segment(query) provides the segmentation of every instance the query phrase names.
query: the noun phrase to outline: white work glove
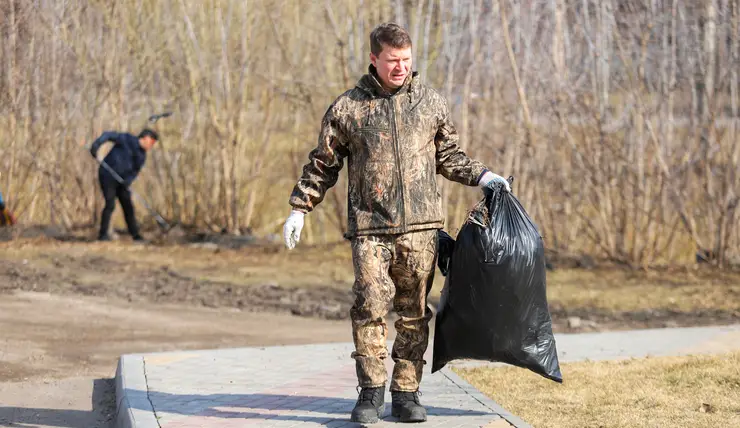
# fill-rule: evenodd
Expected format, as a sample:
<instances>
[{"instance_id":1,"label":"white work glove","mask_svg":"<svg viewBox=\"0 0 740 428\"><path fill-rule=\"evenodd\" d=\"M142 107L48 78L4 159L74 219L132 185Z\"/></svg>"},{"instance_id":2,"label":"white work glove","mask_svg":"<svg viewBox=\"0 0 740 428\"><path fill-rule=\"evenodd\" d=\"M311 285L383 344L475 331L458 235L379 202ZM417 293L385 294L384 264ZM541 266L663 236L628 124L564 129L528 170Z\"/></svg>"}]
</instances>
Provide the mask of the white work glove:
<instances>
[{"instance_id":1,"label":"white work glove","mask_svg":"<svg viewBox=\"0 0 740 428\"><path fill-rule=\"evenodd\" d=\"M479 185L481 188L492 187L497 182L503 183L506 192L510 192L511 190L509 183L505 178L492 172L488 171L481 177L479 181Z\"/></svg>"},{"instance_id":2,"label":"white work glove","mask_svg":"<svg viewBox=\"0 0 740 428\"><path fill-rule=\"evenodd\" d=\"M290 215L284 225L283 232L285 245L289 249L293 249L300 240L300 236L304 223L304 219L305 213L293 209Z\"/></svg>"}]
</instances>

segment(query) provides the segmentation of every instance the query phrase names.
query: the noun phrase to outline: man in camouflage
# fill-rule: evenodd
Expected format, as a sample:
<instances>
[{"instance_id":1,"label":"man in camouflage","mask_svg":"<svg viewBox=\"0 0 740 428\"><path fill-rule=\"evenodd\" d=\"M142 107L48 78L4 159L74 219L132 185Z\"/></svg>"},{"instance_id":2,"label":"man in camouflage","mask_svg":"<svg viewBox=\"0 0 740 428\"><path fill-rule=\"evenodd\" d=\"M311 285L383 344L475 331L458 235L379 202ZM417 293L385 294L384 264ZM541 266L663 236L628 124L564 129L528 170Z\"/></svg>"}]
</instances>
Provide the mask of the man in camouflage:
<instances>
[{"instance_id":1,"label":"man in camouflage","mask_svg":"<svg viewBox=\"0 0 740 428\"><path fill-rule=\"evenodd\" d=\"M305 214L313 210L323 199L328 189L334 185L346 159L348 166L348 231L345 237L351 241L355 276L353 291L357 299L350 311L355 349L353 353L361 393L352 414L352 422L375 423L383 411L387 374L384 362L388 354L386 347L387 327L384 320L391 303L399 318L395 324L397 334L391 354L394 364L390 387L392 398L392 414L404 422L426 421L426 412L419 402L418 390L424 364L423 356L427 348L431 310L427 304L427 295L432 285L437 253L437 230L443 228L444 222L436 174L468 186L485 186L500 180L509 191L507 180L489 171L482 163L468 157L458 146L458 134L452 122L446 100L436 91L422 83L417 73L411 71L411 41L407 32L396 24L381 24L370 34L371 50L369 70L354 87L337 98L324 115L317 146L309 153L309 160L290 197L291 213L283 228L286 245L291 250L299 240Z\"/></svg>"}]
</instances>

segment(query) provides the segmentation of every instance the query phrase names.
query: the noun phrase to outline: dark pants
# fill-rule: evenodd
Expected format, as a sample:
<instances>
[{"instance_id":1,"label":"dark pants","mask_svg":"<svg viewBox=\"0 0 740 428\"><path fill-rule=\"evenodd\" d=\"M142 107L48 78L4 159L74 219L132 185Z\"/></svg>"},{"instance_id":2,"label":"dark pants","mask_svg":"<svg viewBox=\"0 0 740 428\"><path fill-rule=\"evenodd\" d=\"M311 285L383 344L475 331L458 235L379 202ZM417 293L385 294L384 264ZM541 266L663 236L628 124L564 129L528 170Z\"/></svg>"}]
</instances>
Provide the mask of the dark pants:
<instances>
[{"instance_id":1,"label":"dark pants","mask_svg":"<svg viewBox=\"0 0 740 428\"><path fill-rule=\"evenodd\" d=\"M139 236L139 231L131 198L131 193L127 188L105 173L101 173L99 177L101 188L105 201L105 206L102 212L99 237L107 236L110 225L111 217L115 209L116 199L118 199L122 207L128 230L132 237Z\"/></svg>"}]
</instances>

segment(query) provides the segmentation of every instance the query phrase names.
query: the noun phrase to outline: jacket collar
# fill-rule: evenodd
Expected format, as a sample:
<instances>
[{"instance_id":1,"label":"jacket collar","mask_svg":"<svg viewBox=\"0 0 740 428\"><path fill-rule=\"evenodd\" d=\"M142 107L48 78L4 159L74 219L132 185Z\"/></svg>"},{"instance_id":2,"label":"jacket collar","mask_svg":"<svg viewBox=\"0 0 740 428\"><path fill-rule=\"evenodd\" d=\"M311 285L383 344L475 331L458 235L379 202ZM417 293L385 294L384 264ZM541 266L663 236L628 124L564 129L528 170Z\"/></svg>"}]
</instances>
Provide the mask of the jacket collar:
<instances>
[{"instance_id":1,"label":"jacket collar","mask_svg":"<svg viewBox=\"0 0 740 428\"><path fill-rule=\"evenodd\" d=\"M370 64L367 73L361 77L356 86L359 88L375 97L387 97L399 95L406 92L411 98L416 91L417 93L420 83L420 78L418 72L412 71L407 77L403 85L393 92L390 92L383 87L377 74L377 71L374 65Z\"/></svg>"}]
</instances>

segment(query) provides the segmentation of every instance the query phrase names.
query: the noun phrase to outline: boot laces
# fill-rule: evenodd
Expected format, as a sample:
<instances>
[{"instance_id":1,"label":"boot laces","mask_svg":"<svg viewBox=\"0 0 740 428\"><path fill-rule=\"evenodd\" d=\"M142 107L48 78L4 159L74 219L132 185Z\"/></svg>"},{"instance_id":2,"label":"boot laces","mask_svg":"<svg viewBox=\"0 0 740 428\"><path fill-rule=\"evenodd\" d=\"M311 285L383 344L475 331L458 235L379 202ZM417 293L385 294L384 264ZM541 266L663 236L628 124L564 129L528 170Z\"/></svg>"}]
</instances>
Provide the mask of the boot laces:
<instances>
[{"instance_id":1,"label":"boot laces","mask_svg":"<svg viewBox=\"0 0 740 428\"><path fill-rule=\"evenodd\" d=\"M369 401L375 405L378 401L380 396L383 392L383 388L362 388L358 387L359 391L358 390L359 396L358 401L360 402Z\"/></svg>"},{"instance_id":2,"label":"boot laces","mask_svg":"<svg viewBox=\"0 0 740 428\"><path fill-rule=\"evenodd\" d=\"M417 404L420 404L419 398L422 394L421 391L416 391L414 392L401 392L397 393L397 403L401 404L412 401Z\"/></svg>"}]
</instances>

